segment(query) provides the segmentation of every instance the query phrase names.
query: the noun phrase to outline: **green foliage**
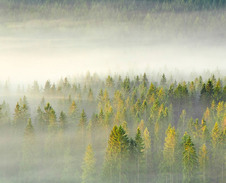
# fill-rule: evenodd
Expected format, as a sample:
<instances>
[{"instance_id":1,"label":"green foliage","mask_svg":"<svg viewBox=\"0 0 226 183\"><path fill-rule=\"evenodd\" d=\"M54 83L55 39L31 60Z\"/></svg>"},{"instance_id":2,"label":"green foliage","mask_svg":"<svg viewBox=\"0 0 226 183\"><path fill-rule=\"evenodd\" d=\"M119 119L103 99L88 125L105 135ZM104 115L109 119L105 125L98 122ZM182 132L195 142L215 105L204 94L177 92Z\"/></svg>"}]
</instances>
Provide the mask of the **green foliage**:
<instances>
[{"instance_id":1,"label":"green foliage","mask_svg":"<svg viewBox=\"0 0 226 183\"><path fill-rule=\"evenodd\" d=\"M66 78L59 81L52 90L54 84L47 83L46 89L50 88L49 94L39 89L35 95L35 101L29 90L27 96L20 99L16 106L11 120L9 105L4 101L0 106L0 120L2 137L8 144L2 148L3 159L11 160L15 174L14 178L21 182L83 182L122 182L128 182L132 183L153 181L154 182L223 182L225 165L224 155L225 147L225 101L223 97L224 81L210 77L205 84L201 77L192 81L177 83L172 83L167 79L164 87L149 79L148 74L140 75L135 77L109 76L105 80L89 74L81 81L70 81ZM37 167L41 169L48 167L48 178L37 170ZM0 167L1 176L6 177L8 170ZM87 143L93 143L93 151L89 144L84 155L85 148ZM185 131L181 144L179 141ZM37 172L38 180L33 173ZM32 124L30 117L35 120ZM40 88L44 88L36 82ZM199 150L197 155L195 149ZM26 172L31 172L31 176ZM33 113L34 109L38 110Z\"/></svg>"},{"instance_id":2,"label":"green foliage","mask_svg":"<svg viewBox=\"0 0 226 183\"><path fill-rule=\"evenodd\" d=\"M96 159L95 159L93 150L91 145L88 145L86 151L83 162L82 167L83 172L82 173L82 183L92 183L96 181L97 180L96 177L97 176L96 173L95 164L96 166Z\"/></svg>"},{"instance_id":3,"label":"green foliage","mask_svg":"<svg viewBox=\"0 0 226 183\"><path fill-rule=\"evenodd\" d=\"M127 168L125 164L127 162L128 158L129 139L128 138L125 131L122 127L123 126L114 126L112 130L108 141L108 145L105 159L104 174L104 179L108 182L122 182L124 181L126 177L125 172Z\"/></svg>"},{"instance_id":4,"label":"green foliage","mask_svg":"<svg viewBox=\"0 0 226 183\"><path fill-rule=\"evenodd\" d=\"M184 143L183 160L183 182L190 183L190 182L194 182L196 177L196 173L198 166L198 159L194 145L191 139L191 137L186 135L184 139Z\"/></svg>"},{"instance_id":5,"label":"green foliage","mask_svg":"<svg viewBox=\"0 0 226 183\"><path fill-rule=\"evenodd\" d=\"M83 130L85 128L87 121L87 117L85 112L83 108L80 118L79 124L79 128L80 126Z\"/></svg>"}]
</instances>

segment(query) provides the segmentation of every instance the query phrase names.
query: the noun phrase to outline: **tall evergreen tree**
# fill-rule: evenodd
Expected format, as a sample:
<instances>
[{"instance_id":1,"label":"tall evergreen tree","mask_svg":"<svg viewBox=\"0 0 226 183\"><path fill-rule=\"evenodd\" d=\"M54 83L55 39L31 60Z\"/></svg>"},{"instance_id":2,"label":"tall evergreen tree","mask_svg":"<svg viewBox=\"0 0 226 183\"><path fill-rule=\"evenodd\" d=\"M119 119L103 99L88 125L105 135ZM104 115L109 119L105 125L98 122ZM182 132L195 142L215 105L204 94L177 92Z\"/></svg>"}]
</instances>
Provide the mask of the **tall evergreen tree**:
<instances>
[{"instance_id":1,"label":"tall evergreen tree","mask_svg":"<svg viewBox=\"0 0 226 183\"><path fill-rule=\"evenodd\" d=\"M77 106L75 102L76 101L72 101L71 105L69 109L69 118L72 123L75 123L78 117Z\"/></svg>"},{"instance_id":2,"label":"tall evergreen tree","mask_svg":"<svg viewBox=\"0 0 226 183\"><path fill-rule=\"evenodd\" d=\"M136 146L136 150L137 154L136 152L137 168L137 183L138 183L145 181L141 179L141 172L143 172L144 155L144 141L141 135L141 132L139 128L138 127L137 132L135 138Z\"/></svg>"},{"instance_id":3,"label":"tall evergreen tree","mask_svg":"<svg viewBox=\"0 0 226 183\"><path fill-rule=\"evenodd\" d=\"M93 183L97 181L96 168L96 159L95 159L93 150L91 145L89 144L87 147L85 155L83 160L82 169L82 183Z\"/></svg>"},{"instance_id":4,"label":"tall evergreen tree","mask_svg":"<svg viewBox=\"0 0 226 183\"><path fill-rule=\"evenodd\" d=\"M121 183L125 181L126 179L126 173L127 167L125 163L127 162L128 156L129 140L124 129L120 126L114 126L112 130L109 138L107 150L105 159L104 172L104 178L105 182L110 182L112 183L117 182Z\"/></svg>"},{"instance_id":5,"label":"tall evergreen tree","mask_svg":"<svg viewBox=\"0 0 226 183\"><path fill-rule=\"evenodd\" d=\"M175 129L170 126L166 132L166 136L164 146L163 154L164 164L164 168L169 176L169 182L174 182L173 176L173 172L175 168L175 162L176 156L175 152L176 146L176 134ZM166 180L168 179L168 175L167 175Z\"/></svg>"},{"instance_id":6,"label":"tall evergreen tree","mask_svg":"<svg viewBox=\"0 0 226 183\"><path fill-rule=\"evenodd\" d=\"M67 126L67 118L66 114L62 111L61 111L59 119L60 127L61 129L65 130Z\"/></svg>"},{"instance_id":7,"label":"tall evergreen tree","mask_svg":"<svg viewBox=\"0 0 226 183\"><path fill-rule=\"evenodd\" d=\"M188 136L185 140L184 144L183 159L183 182L187 183L194 182L195 182L196 178L196 173L198 166L198 159L195 148L190 136Z\"/></svg>"},{"instance_id":8,"label":"tall evergreen tree","mask_svg":"<svg viewBox=\"0 0 226 183\"><path fill-rule=\"evenodd\" d=\"M207 171L209 159L208 154L207 148L205 144L204 143L200 149L199 154L199 165L201 173L201 181L204 183L206 182Z\"/></svg>"}]
</instances>

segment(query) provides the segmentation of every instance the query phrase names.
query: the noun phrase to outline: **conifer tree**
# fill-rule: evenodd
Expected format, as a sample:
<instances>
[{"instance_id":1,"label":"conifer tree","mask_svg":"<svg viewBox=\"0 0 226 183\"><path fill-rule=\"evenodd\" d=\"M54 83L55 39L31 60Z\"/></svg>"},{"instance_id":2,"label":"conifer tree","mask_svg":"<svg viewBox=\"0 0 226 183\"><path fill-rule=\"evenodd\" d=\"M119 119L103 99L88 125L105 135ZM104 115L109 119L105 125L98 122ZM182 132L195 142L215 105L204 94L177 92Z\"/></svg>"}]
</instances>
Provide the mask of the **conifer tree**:
<instances>
[{"instance_id":1,"label":"conifer tree","mask_svg":"<svg viewBox=\"0 0 226 183\"><path fill-rule=\"evenodd\" d=\"M165 87L166 85L166 78L165 74L163 74L160 82L161 86Z\"/></svg>"},{"instance_id":2,"label":"conifer tree","mask_svg":"<svg viewBox=\"0 0 226 183\"><path fill-rule=\"evenodd\" d=\"M122 183L126 178L126 170L127 168L125 164L127 161L128 156L129 140L124 129L120 126L114 126L112 130L109 138L107 150L105 159L104 170L104 178L106 182L110 182L112 183L117 182Z\"/></svg>"},{"instance_id":3,"label":"conifer tree","mask_svg":"<svg viewBox=\"0 0 226 183\"><path fill-rule=\"evenodd\" d=\"M139 183L141 180L140 175L141 177L142 168L143 168L142 166L144 162L144 141L141 135L141 132L139 128L138 127L135 139L136 145L136 153L137 151L136 155L137 163L136 162L137 166L137 183Z\"/></svg>"},{"instance_id":4,"label":"conifer tree","mask_svg":"<svg viewBox=\"0 0 226 183\"><path fill-rule=\"evenodd\" d=\"M17 127L22 125L22 126L26 124L27 120L29 119L28 104L25 96L22 101L22 99L21 98L19 102L17 102L14 112L14 125L18 126Z\"/></svg>"},{"instance_id":5,"label":"conifer tree","mask_svg":"<svg viewBox=\"0 0 226 183\"><path fill-rule=\"evenodd\" d=\"M82 136L82 141L84 145L85 141L85 138L86 134L85 136L86 131L84 130L86 130L87 122L87 117L85 112L83 108L81 115L80 116L79 124L78 125L81 130Z\"/></svg>"},{"instance_id":6,"label":"conifer tree","mask_svg":"<svg viewBox=\"0 0 226 183\"><path fill-rule=\"evenodd\" d=\"M147 162L147 158L149 151L150 153L151 147L151 141L150 134L147 128L148 127L146 127L143 133L144 143L144 151L146 159Z\"/></svg>"},{"instance_id":7,"label":"conifer tree","mask_svg":"<svg viewBox=\"0 0 226 183\"><path fill-rule=\"evenodd\" d=\"M92 183L96 182L96 159L95 159L93 150L91 145L89 144L87 147L85 155L83 160L82 169L82 183Z\"/></svg>"},{"instance_id":8,"label":"conifer tree","mask_svg":"<svg viewBox=\"0 0 226 183\"><path fill-rule=\"evenodd\" d=\"M50 91L51 89L51 84L49 80L47 80L45 84L44 91L45 94L48 95L52 92Z\"/></svg>"},{"instance_id":9,"label":"conifer tree","mask_svg":"<svg viewBox=\"0 0 226 183\"><path fill-rule=\"evenodd\" d=\"M220 79L219 79L216 84L215 88L214 89L214 101L215 99L217 103L218 102L222 99L222 93L223 95L221 83Z\"/></svg>"},{"instance_id":10,"label":"conifer tree","mask_svg":"<svg viewBox=\"0 0 226 183\"><path fill-rule=\"evenodd\" d=\"M196 173L198 166L198 159L195 148L190 136L188 136L183 140L185 141L183 147L184 145L183 158L183 182L188 183L194 182L196 177Z\"/></svg>"},{"instance_id":11,"label":"conifer tree","mask_svg":"<svg viewBox=\"0 0 226 183\"><path fill-rule=\"evenodd\" d=\"M150 134L147 127L146 127L143 133L144 145L144 152L145 160L145 164L146 172L145 170L146 176L146 181L150 178L149 175L148 171L149 172L150 171L151 163L151 139Z\"/></svg>"},{"instance_id":12,"label":"conifer tree","mask_svg":"<svg viewBox=\"0 0 226 183\"><path fill-rule=\"evenodd\" d=\"M148 84L148 79L146 73L144 73L142 79L142 87L146 88L147 87L149 83Z\"/></svg>"},{"instance_id":13,"label":"conifer tree","mask_svg":"<svg viewBox=\"0 0 226 183\"><path fill-rule=\"evenodd\" d=\"M147 93L147 99L148 99L154 94L155 94L156 89L153 83L152 82Z\"/></svg>"},{"instance_id":14,"label":"conifer tree","mask_svg":"<svg viewBox=\"0 0 226 183\"><path fill-rule=\"evenodd\" d=\"M44 106L44 111L42 112L40 112L43 117L44 122L44 126L48 127L48 131L49 130L53 132L56 128L56 115L55 111L50 104L51 103L47 103L45 107Z\"/></svg>"},{"instance_id":15,"label":"conifer tree","mask_svg":"<svg viewBox=\"0 0 226 183\"><path fill-rule=\"evenodd\" d=\"M17 125L21 120L21 109L19 103L17 103L14 111L14 124Z\"/></svg>"},{"instance_id":16,"label":"conifer tree","mask_svg":"<svg viewBox=\"0 0 226 183\"><path fill-rule=\"evenodd\" d=\"M206 182L207 170L209 160L208 153L207 149L206 144L203 144L201 148L200 147L199 156L199 165L201 173L201 181L204 183Z\"/></svg>"},{"instance_id":17,"label":"conifer tree","mask_svg":"<svg viewBox=\"0 0 226 183\"><path fill-rule=\"evenodd\" d=\"M114 86L114 80L113 79L109 74L106 80L106 87L111 88Z\"/></svg>"},{"instance_id":18,"label":"conifer tree","mask_svg":"<svg viewBox=\"0 0 226 183\"><path fill-rule=\"evenodd\" d=\"M163 153L164 163L164 170L165 168L168 174L169 172L169 182L174 182L173 175L173 174L175 163L176 153L175 155L176 141L176 134L175 129L170 126L166 132L166 136L165 140ZM166 180L168 179L166 176Z\"/></svg>"},{"instance_id":19,"label":"conifer tree","mask_svg":"<svg viewBox=\"0 0 226 183\"><path fill-rule=\"evenodd\" d=\"M137 159L136 155L137 155L136 143L134 139L132 138L130 138L129 141L129 145L128 150L129 156L128 167L129 167L127 171L128 171L129 174L128 179L129 182L133 183L137 182L137 177L136 173L137 167L137 163L136 159Z\"/></svg>"},{"instance_id":20,"label":"conifer tree","mask_svg":"<svg viewBox=\"0 0 226 183\"><path fill-rule=\"evenodd\" d=\"M214 149L217 148L220 142L220 137L221 133L219 127L218 128L218 123L216 122L212 131L212 136L211 134L212 140L212 144Z\"/></svg>"},{"instance_id":21,"label":"conifer tree","mask_svg":"<svg viewBox=\"0 0 226 183\"><path fill-rule=\"evenodd\" d=\"M62 111L61 111L59 119L60 127L61 129L65 130L67 126L67 119L66 114Z\"/></svg>"},{"instance_id":22,"label":"conifer tree","mask_svg":"<svg viewBox=\"0 0 226 183\"><path fill-rule=\"evenodd\" d=\"M75 123L77 119L78 115L77 117L78 113L77 115L77 106L75 102L76 101L72 101L71 105L69 109L69 118L72 123L74 122Z\"/></svg>"}]
</instances>

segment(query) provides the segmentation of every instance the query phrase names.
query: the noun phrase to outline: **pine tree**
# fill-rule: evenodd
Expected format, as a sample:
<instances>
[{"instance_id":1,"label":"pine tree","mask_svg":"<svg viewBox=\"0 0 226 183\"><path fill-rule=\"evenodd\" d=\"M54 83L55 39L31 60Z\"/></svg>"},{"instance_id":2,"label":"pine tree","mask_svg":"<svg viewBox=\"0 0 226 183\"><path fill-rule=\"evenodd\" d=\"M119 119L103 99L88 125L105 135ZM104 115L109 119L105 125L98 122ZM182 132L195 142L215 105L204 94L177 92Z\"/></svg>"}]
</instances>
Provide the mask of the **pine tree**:
<instances>
[{"instance_id":1,"label":"pine tree","mask_svg":"<svg viewBox=\"0 0 226 183\"><path fill-rule=\"evenodd\" d=\"M96 159L95 159L93 150L91 145L88 145L86 151L83 161L82 168L82 183L92 183L96 182Z\"/></svg>"},{"instance_id":2,"label":"pine tree","mask_svg":"<svg viewBox=\"0 0 226 183\"><path fill-rule=\"evenodd\" d=\"M144 150L146 158L146 162L147 160L148 152L152 151L151 150L151 140L149 132L147 128L148 127L146 127L143 133L144 143Z\"/></svg>"},{"instance_id":3,"label":"pine tree","mask_svg":"<svg viewBox=\"0 0 226 183\"><path fill-rule=\"evenodd\" d=\"M176 156L175 157L176 140L176 134L175 129L170 126L169 127L166 132L166 136L165 140L163 153L164 163L164 167L169 174L169 180L170 182L174 182L173 175L174 168L175 164L175 160Z\"/></svg>"},{"instance_id":4,"label":"pine tree","mask_svg":"<svg viewBox=\"0 0 226 183\"><path fill-rule=\"evenodd\" d=\"M77 111L77 106L75 102L76 101L72 101L71 105L69 109L69 118L72 123L75 123L77 119L78 115L77 117L78 113L77 115L78 112Z\"/></svg>"},{"instance_id":5,"label":"pine tree","mask_svg":"<svg viewBox=\"0 0 226 183\"><path fill-rule=\"evenodd\" d=\"M50 104L51 103L47 103L45 107L44 108L44 112L42 113L44 122L44 125L49 128L47 129L52 132L55 131L56 127L56 115L55 111Z\"/></svg>"},{"instance_id":6,"label":"pine tree","mask_svg":"<svg viewBox=\"0 0 226 183\"><path fill-rule=\"evenodd\" d=\"M143 163L144 159L144 141L141 135L141 132L139 128L138 127L135 139L136 145L136 150L137 154L136 152L137 166L137 183L138 183L142 180L140 180L140 176L142 171L142 166L144 162Z\"/></svg>"},{"instance_id":7,"label":"pine tree","mask_svg":"<svg viewBox=\"0 0 226 183\"><path fill-rule=\"evenodd\" d=\"M150 134L147 128L148 127L146 127L143 133L144 145L144 150L145 162L146 172L145 170L146 176L146 182L149 178L148 173L150 169L151 161L151 141Z\"/></svg>"},{"instance_id":8,"label":"pine tree","mask_svg":"<svg viewBox=\"0 0 226 183\"><path fill-rule=\"evenodd\" d=\"M52 92L50 91L51 89L51 84L49 80L47 80L45 84L44 91L45 94L48 95Z\"/></svg>"},{"instance_id":9,"label":"pine tree","mask_svg":"<svg viewBox=\"0 0 226 183\"><path fill-rule=\"evenodd\" d=\"M110 182L112 183L116 182L123 183L123 179L124 181L126 177L126 170L127 168L125 164L127 162L128 156L129 140L124 129L120 126L114 126L111 132L108 143L104 166L104 177L106 182Z\"/></svg>"},{"instance_id":10,"label":"pine tree","mask_svg":"<svg viewBox=\"0 0 226 183\"><path fill-rule=\"evenodd\" d=\"M80 118L79 124L79 128L80 126L84 131L87 121L87 117L85 112L83 108Z\"/></svg>"},{"instance_id":11,"label":"pine tree","mask_svg":"<svg viewBox=\"0 0 226 183\"><path fill-rule=\"evenodd\" d=\"M26 124L27 120L29 119L28 104L25 96L22 101L22 99L21 98L19 102L17 102L14 112L14 126L15 124L18 128L18 126L22 126Z\"/></svg>"},{"instance_id":12,"label":"pine tree","mask_svg":"<svg viewBox=\"0 0 226 183\"><path fill-rule=\"evenodd\" d=\"M142 79L142 87L146 88L148 85L149 84L148 81L146 73L144 73Z\"/></svg>"},{"instance_id":13,"label":"pine tree","mask_svg":"<svg viewBox=\"0 0 226 183\"><path fill-rule=\"evenodd\" d=\"M21 109L19 103L17 103L14 111L14 124L17 125L18 125L19 122L20 124L21 118Z\"/></svg>"},{"instance_id":14,"label":"pine tree","mask_svg":"<svg viewBox=\"0 0 226 183\"><path fill-rule=\"evenodd\" d=\"M204 143L200 149L199 154L199 165L201 173L202 181L204 183L206 182L206 175L208 166L208 162L209 160L207 148L205 144Z\"/></svg>"},{"instance_id":15,"label":"pine tree","mask_svg":"<svg viewBox=\"0 0 226 183\"><path fill-rule=\"evenodd\" d=\"M156 88L152 82L147 93L147 99L151 99L150 98L154 93L155 95Z\"/></svg>"},{"instance_id":16,"label":"pine tree","mask_svg":"<svg viewBox=\"0 0 226 183\"><path fill-rule=\"evenodd\" d=\"M111 88L114 86L114 82L112 77L109 75L108 76L106 80L106 87Z\"/></svg>"},{"instance_id":17,"label":"pine tree","mask_svg":"<svg viewBox=\"0 0 226 183\"><path fill-rule=\"evenodd\" d=\"M98 121L100 126L104 127L105 125L105 119L104 121L105 118L104 113L102 107L98 116Z\"/></svg>"},{"instance_id":18,"label":"pine tree","mask_svg":"<svg viewBox=\"0 0 226 183\"><path fill-rule=\"evenodd\" d=\"M183 159L183 182L187 183L194 182L196 177L196 172L198 165L198 159L195 148L190 136L188 136L183 140L185 140L184 144Z\"/></svg>"},{"instance_id":19,"label":"pine tree","mask_svg":"<svg viewBox=\"0 0 226 183\"><path fill-rule=\"evenodd\" d=\"M136 143L134 139L132 138L130 138L129 141L129 145L128 150L129 156L128 167L129 167L127 171L128 171L128 182L133 183L137 182L137 177L136 173L137 169L137 160L136 162L137 157L136 155L137 155Z\"/></svg>"},{"instance_id":20,"label":"pine tree","mask_svg":"<svg viewBox=\"0 0 226 183\"><path fill-rule=\"evenodd\" d=\"M223 95L221 83L220 79L219 79L216 84L215 88L214 89L214 101L215 99L217 103L218 102L222 99L222 93Z\"/></svg>"},{"instance_id":21,"label":"pine tree","mask_svg":"<svg viewBox=\"0 0 226 183\"><path fill-rule=\"evenodd\" d=\"M80 118L78 126L81 130L82 138L82 143L85 144L86 131L87 121L87 117L85 112L83 108L81 115L80 114Z\"/></svg>"},{"instance_id":22,"label":"pine tree","mask_svg":"<svg viewBox=\"0 0 226 183\"><path fill-rule=\"evenodd\" d=\"M61 111L59 119L60 127L61 129L65 130L67 126L67 119L66 114L62 111Z\"/></svg>"},{"instance_id":23,"label":"pine tree","mask_svg":"<svg viewBox=\"0 0 226 183\"><path fill-rule=\"evenodd\" d=\"M220 177L219 174L220 176L219 172L221 172L221 167L224 167L224 159L221 158L223 154L222 155L221 143L222 137L221 139L221 134L222 134L219 127L217 122L216 122L212 131L211 137L212 139L212 159L211 164L212 162L213 171L211 172L214 179L215 180L218 182ZM221 165L223 161L223 166L221 166Z\"/></svg>"},{"instance_id":24,"label":"pine tree","mask_svg":"<svg viewBox=\"0 0 226 183\"><path fill-rule=\"evenodd\" d=\"M165 74L163 74L160 82L160 85L164 87L166 86L166 78Z\"/></svg>"},{"instance_id":25,"label":"pine tree","mask_svg":"<svg viewBox=\"0 0 226 183\"><path fill-rule=\"evenodd\" d=\"M216 122L212 131L212 136L211 134L212 140L212 145L214 149L217 148L220 142L220 134L221 134L220 130L218 126L218 123Z\"/></svg>"},{"instance_id":26,"label":"pine tree","mask_svg":"<svg viewBox=\"0 0 226 183\"><path fill-rule=\"evenodd\" d=\"M212 81L209 79L206 85L206 92L207 92L209 96L207 97L211 98L213 95L213 89L214 91Z\"/></svg>"}]
</instances>

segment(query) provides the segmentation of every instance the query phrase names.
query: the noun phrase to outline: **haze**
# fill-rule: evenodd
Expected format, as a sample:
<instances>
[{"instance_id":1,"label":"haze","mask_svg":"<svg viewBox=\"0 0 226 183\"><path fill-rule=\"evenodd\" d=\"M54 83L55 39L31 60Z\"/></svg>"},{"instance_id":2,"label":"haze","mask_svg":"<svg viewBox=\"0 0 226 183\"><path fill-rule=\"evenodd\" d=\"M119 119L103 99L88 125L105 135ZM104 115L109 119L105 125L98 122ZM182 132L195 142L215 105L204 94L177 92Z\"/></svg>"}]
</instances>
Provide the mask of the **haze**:
<instances>
[{"instance_id":1,"label":"haze","mask_svg":"<svg viewBox=\"0 0 226 183\"><path fill-rule=\"evenodd\" d=\"M176 76L175 69L179 70L183 73L187 73L194 72L201 73L208 70L211 72L218 70L222 75L226 70L225 62L226 54L225 22L218 18L226 14L221 11L212 13L202 12L198 14L186 13L179 15L172 13L169 19L167 14L157 18L160 23L156 24L155 20L151 19L146 23L133 22L117 20L116 22L109 21L108 23L101 22L98 26L94 23L90 23L89 28L85 25L78 25L71 21L63 19L58 21L46 20L45 19L30 21L7 22L3 19L4 24L0 28L0 76L3 81L9 79L13 83L30 83L34 80L42 82L48 79L55 80L65 76L72 76L86 73L87 71L105 74L112 73L123 73L127 72L140 73L144 71L160 71L165 72L169 71ZM193 21L198 21L202 23L196 25Z\"/></svg>"}]
</instances>

